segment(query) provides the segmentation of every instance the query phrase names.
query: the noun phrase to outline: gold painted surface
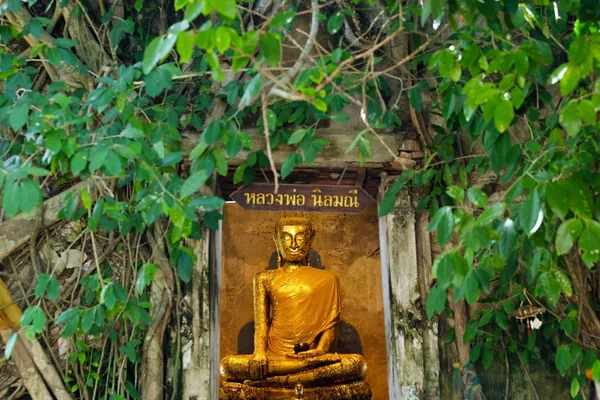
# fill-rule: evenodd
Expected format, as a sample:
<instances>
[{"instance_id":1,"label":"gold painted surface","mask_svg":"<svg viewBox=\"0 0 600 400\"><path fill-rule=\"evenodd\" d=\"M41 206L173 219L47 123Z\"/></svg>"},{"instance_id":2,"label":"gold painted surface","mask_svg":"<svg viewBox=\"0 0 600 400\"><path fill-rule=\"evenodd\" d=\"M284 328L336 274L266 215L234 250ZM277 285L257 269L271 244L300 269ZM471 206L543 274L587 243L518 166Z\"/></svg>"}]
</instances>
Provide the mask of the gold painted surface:
<instances>
[{"instance_id":1,"label":"gold painted surface","mask_svg":"<svg viewBox=\"0 0 600 400\"><path fill-rule=\"evenodd\" d=\"M326 338L328 330L338 321L341 309L341 326L340 345L344 342L347 351L364 354L368 365L366 380L371 385L374 398L387 398L387 373L379 259L376 209L372 206L359 215L321 213L309 215L318 234L314 238L314 247L325 270L302 266L312 238L312 233L299 224L289 224L281 227L279 238L282 270L267 270L269 255L272 268L277 266L273 236L273 226L278 222L281 212L247 212L235 204L227 204L225 208L226 219L223 225L223 251L221 309L221 356L230 356L242 352L251 353L245 344L252 341L252 331L249 323L255 320L259 338L266 338L254 342L254 355L224 358L224 374L232 379L240 380L267 376L268 386L294 385L286 377L300 378L309 386L346 382L350 382L364 373L364 358L357 355L343 354L334 363L326 357L337 356L329 353L333 340ZM289 290L294 287L302 299L314 299L292 305L274 302L273 307L281 318L276 318L269 333L265 318L268 306L257 304L258 317L253 315L253 295L260 299L269 297L278 290ZM291 359L284 354L293 353L293 344L307 342L310 349L302 359ZM257 274L254 290L251 278ZM285 300L288 296L274 296ZM269 295L262 292L265 287Z\"/></svg>"}]
</instances>

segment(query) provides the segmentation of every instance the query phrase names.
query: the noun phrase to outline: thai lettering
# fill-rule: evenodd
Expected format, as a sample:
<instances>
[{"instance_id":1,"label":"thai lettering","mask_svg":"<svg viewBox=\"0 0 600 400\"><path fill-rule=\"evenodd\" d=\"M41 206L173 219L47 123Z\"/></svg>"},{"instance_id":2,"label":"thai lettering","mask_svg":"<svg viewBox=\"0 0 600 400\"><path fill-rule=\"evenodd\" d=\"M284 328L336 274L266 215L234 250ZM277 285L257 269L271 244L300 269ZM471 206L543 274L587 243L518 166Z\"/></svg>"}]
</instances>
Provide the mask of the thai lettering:
<instances>
[{"instance_id":1,"label":"thai lettering","mask_svg":"<svg viewBox=\"0 0 600 400\"><path fill-rule=\"evenodd\" d=\"M359 206L358 198L355 196L344 196L344 207L349 207L358 208Z\"/></svg>"},{"instance_id":2,"label":"thai lettering","mask_svg":"<svg viewBox=\"0 0 600 400\"><path fill-rule=\"evenodd\" d=\"M247 204L252 205L255 203L256 199L256 194L254 193L245 193L246 201Z\"/></svg>"},{"instance_id":3,"label":"thai lettering","mask_svg":"<svg viewBox=\"0 0 600 400\"><path fill-rule=\"evenodd\" d=\"M359 194L357 189L347 190L346 195L342 194L327 194L332 191L326 189L324 194L322 189L312 189L310 196L300 193L295 189L291 189L292 192L275 194L271 192L244 193L245 199L245 203L250 206L279 206L291 208L304 207L307 203L307 196L312 202L311 207L316 208L345 210L352 209L358 209L361 207L359 199Z\"/></svg>"}]
</instances>

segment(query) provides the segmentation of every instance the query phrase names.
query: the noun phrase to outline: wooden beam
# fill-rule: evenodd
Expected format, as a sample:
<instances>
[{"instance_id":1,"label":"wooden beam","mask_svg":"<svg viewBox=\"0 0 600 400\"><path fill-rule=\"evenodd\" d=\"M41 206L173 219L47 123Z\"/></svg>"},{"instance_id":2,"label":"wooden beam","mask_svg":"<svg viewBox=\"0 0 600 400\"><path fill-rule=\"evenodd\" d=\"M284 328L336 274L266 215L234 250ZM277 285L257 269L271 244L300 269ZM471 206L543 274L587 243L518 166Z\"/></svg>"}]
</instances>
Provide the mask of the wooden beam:
<instances>
[{"instance_id":1,"label":"wooden beam","mask_svg":"<svg viewBox=\"0 0 600 400\"><path fill-rule=\"evenodd\" d=\"M311 166L318 167L343 167L351 163L358 165L359 161L359 151L357 146L346 154L347 150L359 132L327 128L316 130L315 137L329 140L330 144L326 146ZM365 160L365 167L372 168L381 167L393 161L393 157L379 139L370 135L373 154L371 158ZM407 139L414 137L414 133L410 131L400 131L393 133L381 133L380 136L387 147L396 153L402 146L403 142ZM265 142L263 137L259 135L257 130L247 131L252 138L254 146L250 151L242 150L229 164L236 165L244 162L249 152L265 149ZM194 131L187 131L182 133L182 150L188 155L197 144L201 133ZM286 157L297 148L286 145L279 145L273 151L273 157L276 164L281 164Z\"/></svg>"}]
</instances>

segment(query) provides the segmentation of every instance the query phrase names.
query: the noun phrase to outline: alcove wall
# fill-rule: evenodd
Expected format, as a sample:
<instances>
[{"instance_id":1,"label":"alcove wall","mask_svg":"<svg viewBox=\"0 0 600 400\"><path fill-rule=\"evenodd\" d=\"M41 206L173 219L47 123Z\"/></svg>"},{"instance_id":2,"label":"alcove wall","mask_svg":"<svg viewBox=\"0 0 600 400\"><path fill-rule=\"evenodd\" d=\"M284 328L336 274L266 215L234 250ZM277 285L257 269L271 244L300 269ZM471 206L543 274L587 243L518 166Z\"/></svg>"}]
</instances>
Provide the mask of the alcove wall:
<instances>
[{"instance_id":1,"label":"alcove wall","mask_svg":"<svg viewBox=\"0 0 600 400\"><path fill-rule=\"evenodd\" d=\"M373 205L359 214L309 213L316 231L311 258L312 265L333 271L339 276L342 292L343 304L338 352L360 352L368 362L367 382L371 385L374 400L388 398L386 346L379 247L377 208ZM253 308L252 279L257 273L270 267L276 267L275 248L272 237L275 224L284 212L264 211L247 211L235 203L227 203L223 211L225 218L222 225L222 245L220 311L220 357L233 354L248 353L252 351Z\"/></svg>"}]
</instances>

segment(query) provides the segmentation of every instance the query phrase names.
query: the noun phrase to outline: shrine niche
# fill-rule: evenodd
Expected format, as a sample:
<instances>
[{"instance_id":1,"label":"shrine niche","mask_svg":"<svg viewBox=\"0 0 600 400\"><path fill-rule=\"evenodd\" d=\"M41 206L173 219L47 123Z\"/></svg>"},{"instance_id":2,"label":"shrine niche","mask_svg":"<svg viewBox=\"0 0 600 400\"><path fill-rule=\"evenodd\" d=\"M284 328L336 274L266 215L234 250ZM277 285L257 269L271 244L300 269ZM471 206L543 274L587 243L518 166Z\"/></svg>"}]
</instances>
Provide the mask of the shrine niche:
<instances>
[{"instance_id":1,"label":"shrine niche","mask_svg":"<svg viewBox=\"0 0 600 400\"><path fill-rule=\"evenodd\" d=\"M298 260L298 267L284 255L280 260L273 239L275 225L282 228L292 220L280 220L284 213L276 211L245 211L238 204L229 203L224 208L225 219L222 230L220 313L221 398L255 398L289 399L295 397L295 385L302 382L305 399L353 399L384 398L388 397L386 345L380 262L378 253L379 241L376 208L373 204L360 214L320 213L308 213L314 233L314 238L305 258ZM306 350L298 347L303 344L278 339L276 334L268 335L267 371L256 371L260 366L253 362L257 353L255 345L264 346L255 330L263 331L265 327L256 324L253 305L265 298L265 293L257 295L253 287L253 278L273 276L275 281L278 270L293 268L292 274L281 274L293 279L301 287L318 281L324 283L311 294L317 302L306 299L303 306L281 313L284 323L275 317L272 323L278 331L304 332ZM276 353L296 353L297 357L286 357ZM279 302L271 293L267 297ZM307 329L294 329L299 326Z\"/></svg>"}]
</instances>

